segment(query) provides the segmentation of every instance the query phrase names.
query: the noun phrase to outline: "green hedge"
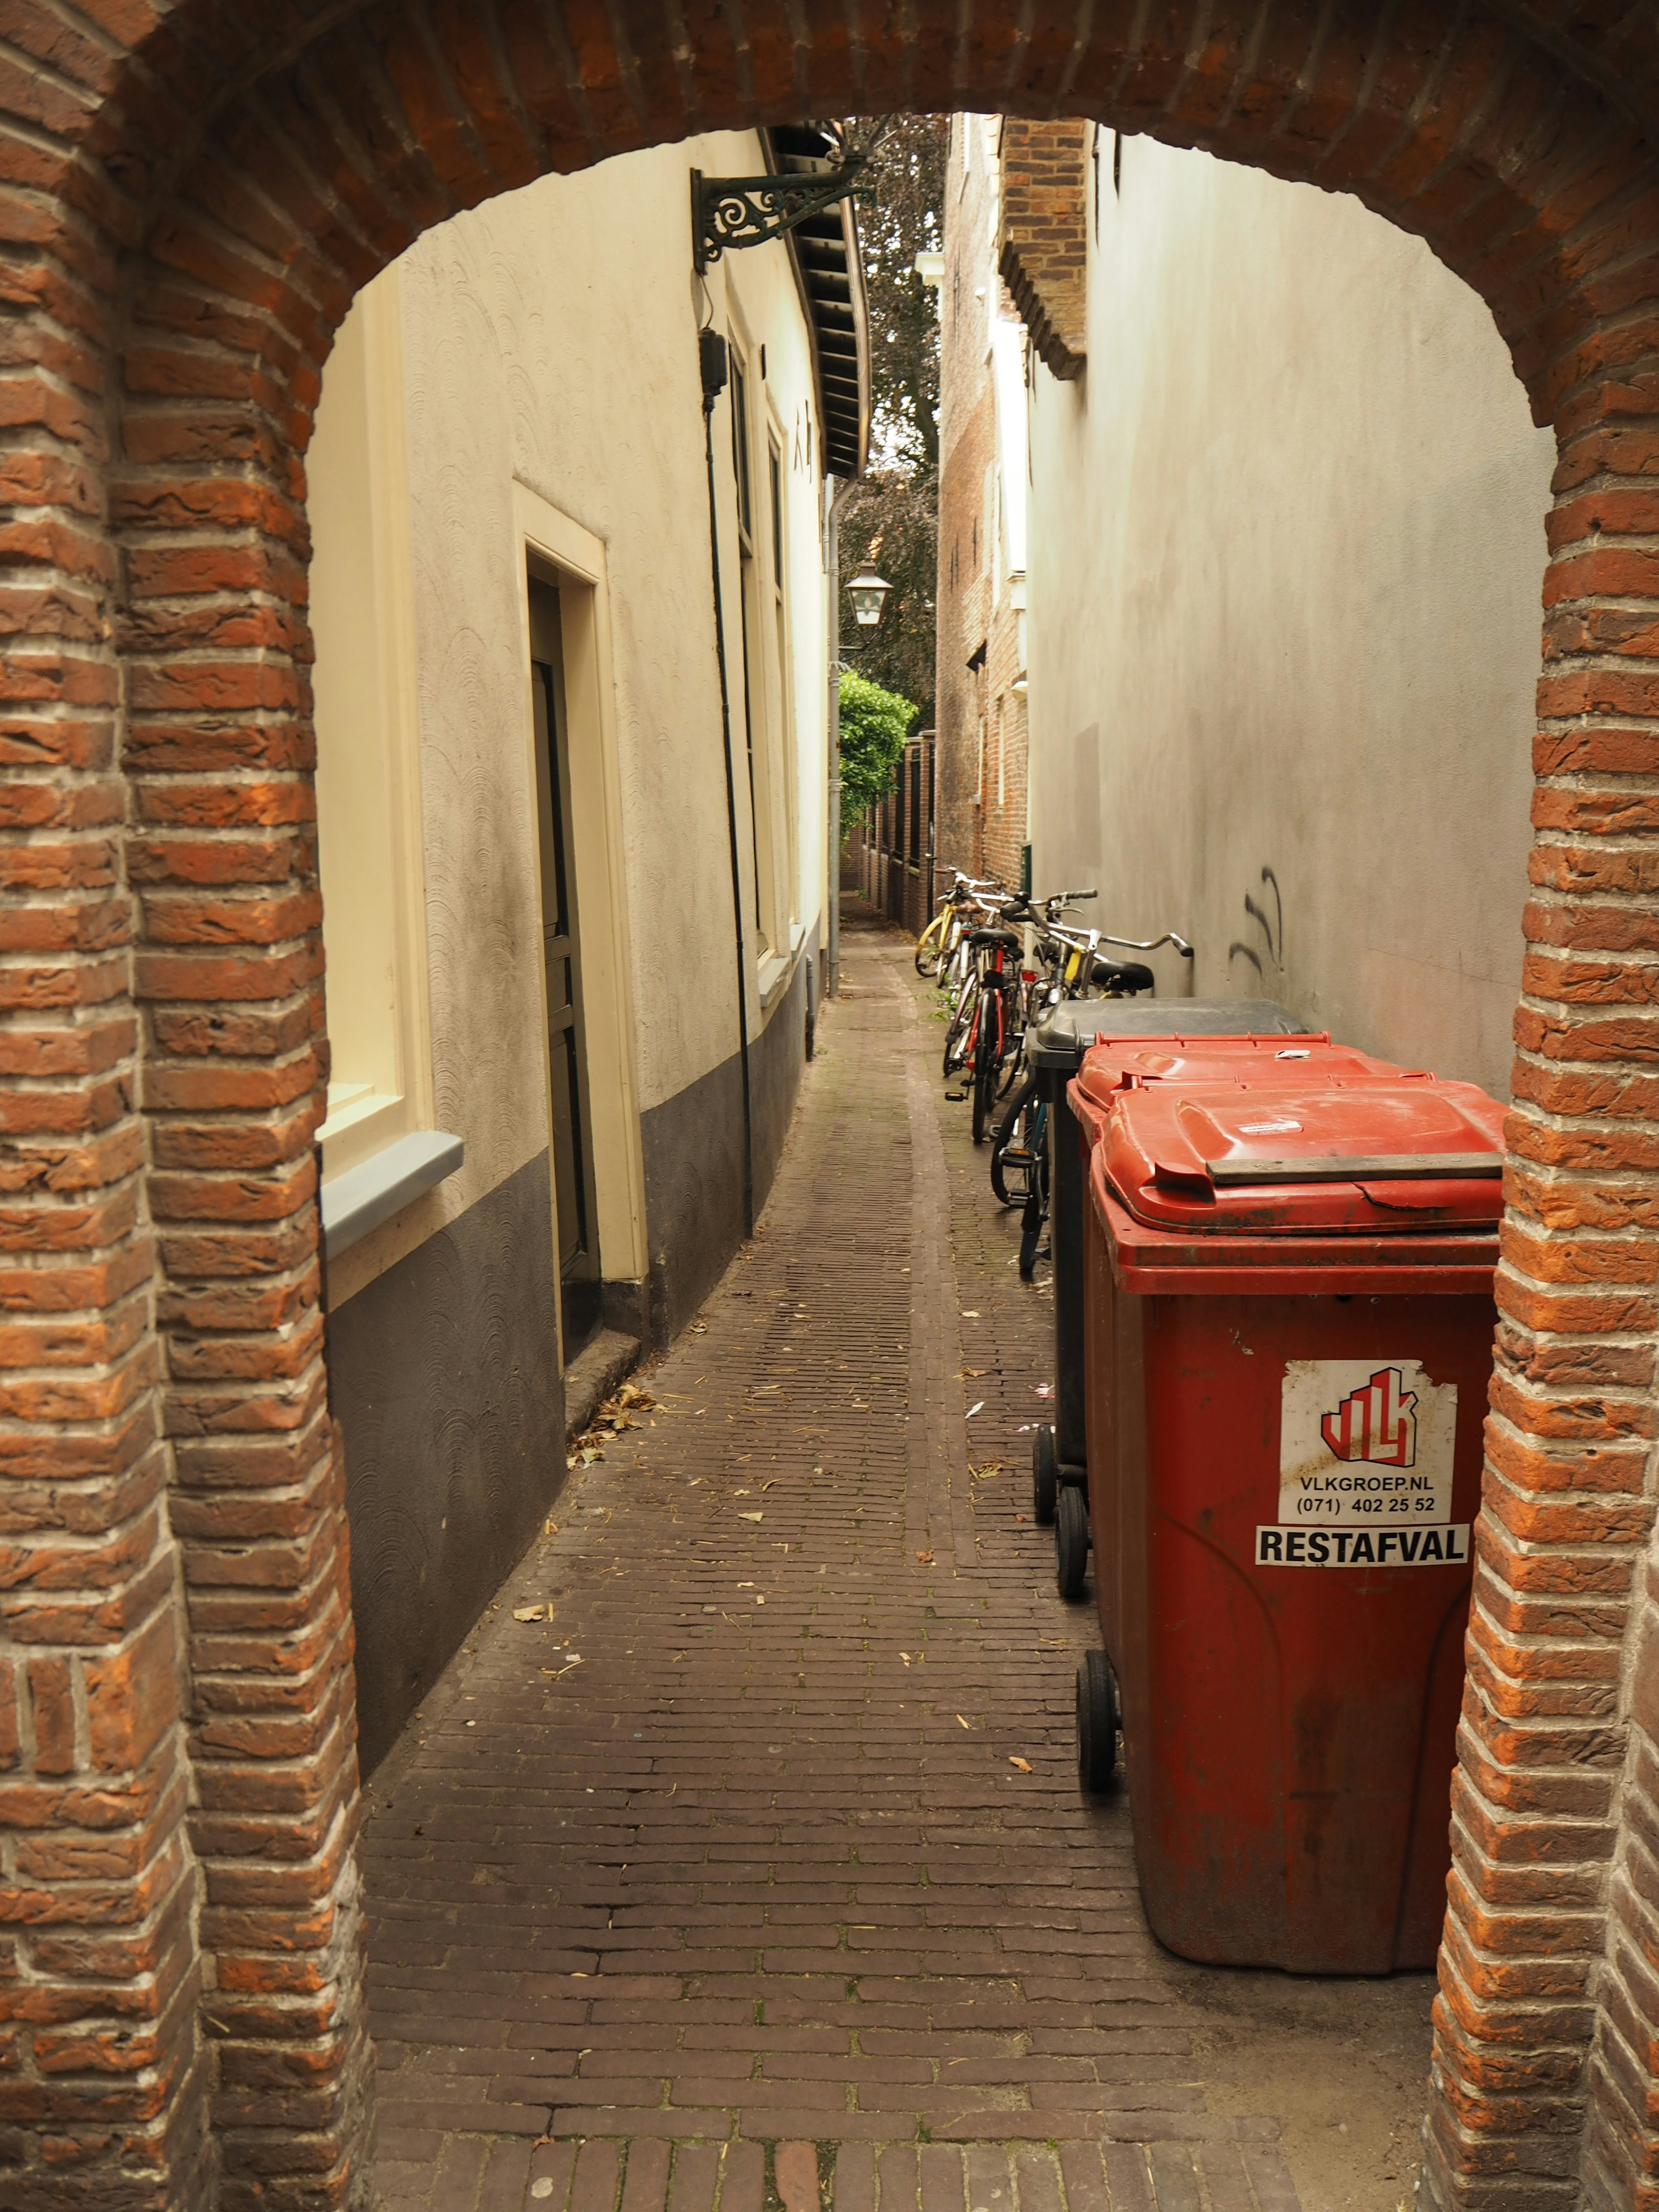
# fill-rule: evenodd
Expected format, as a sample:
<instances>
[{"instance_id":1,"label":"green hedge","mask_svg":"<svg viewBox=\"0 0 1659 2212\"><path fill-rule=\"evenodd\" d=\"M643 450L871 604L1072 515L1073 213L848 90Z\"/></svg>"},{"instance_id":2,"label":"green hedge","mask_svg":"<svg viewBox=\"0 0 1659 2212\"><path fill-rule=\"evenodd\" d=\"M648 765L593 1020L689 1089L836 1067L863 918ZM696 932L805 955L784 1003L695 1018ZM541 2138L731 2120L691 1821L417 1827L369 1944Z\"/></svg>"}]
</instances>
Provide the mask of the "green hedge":
<instances>
[{"instance_id":1,"label":"green hedge","mask_svg":"<svg viewBox=\"0 0 1659 2212\"><path fill-rule=\"evenodd\" d=\"M884 799L893 788L896 770L918 708L915 702L845 670L840 679L842 816L844 838L864 813Z\"/></svg>"}]
</instances>

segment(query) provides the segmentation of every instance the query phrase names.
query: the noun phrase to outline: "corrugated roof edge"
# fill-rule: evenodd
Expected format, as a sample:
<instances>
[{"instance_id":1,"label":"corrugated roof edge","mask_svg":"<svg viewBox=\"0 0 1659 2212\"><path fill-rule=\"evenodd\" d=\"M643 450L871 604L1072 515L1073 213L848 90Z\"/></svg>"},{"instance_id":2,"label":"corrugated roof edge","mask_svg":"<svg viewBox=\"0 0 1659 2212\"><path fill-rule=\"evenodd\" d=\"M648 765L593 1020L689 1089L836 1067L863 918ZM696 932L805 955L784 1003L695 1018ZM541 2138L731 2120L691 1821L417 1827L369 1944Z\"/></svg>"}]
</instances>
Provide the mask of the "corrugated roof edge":
<instances>
[{"instance_id":1,"label":"corrugated roof edge","mask_svg":"<svg viewBox=\"0 0 1659 2212\"><path fill-rule=\"evenodd\" d=\"M847 478L862 477L867 461L872 402L870 345L861 247L854 203L849 198L785 236L792 267L809 331L819 422L819 461L823 473ZM781 126L760 133L767 168L779 173L791 159L825 158L830 149L809 126ZM826 374L825 342L833 337L844 345L844 330L836 326L835 315L845 315L851 306L857 370L856 402L832 386ZM809 237L827 265L821 272L809 266L799 248L803 236ZM846 287L846 299L834 296L837 285ZM811 139L819 140L816 150L799 142Z\"/></svg>"}]
</instances>

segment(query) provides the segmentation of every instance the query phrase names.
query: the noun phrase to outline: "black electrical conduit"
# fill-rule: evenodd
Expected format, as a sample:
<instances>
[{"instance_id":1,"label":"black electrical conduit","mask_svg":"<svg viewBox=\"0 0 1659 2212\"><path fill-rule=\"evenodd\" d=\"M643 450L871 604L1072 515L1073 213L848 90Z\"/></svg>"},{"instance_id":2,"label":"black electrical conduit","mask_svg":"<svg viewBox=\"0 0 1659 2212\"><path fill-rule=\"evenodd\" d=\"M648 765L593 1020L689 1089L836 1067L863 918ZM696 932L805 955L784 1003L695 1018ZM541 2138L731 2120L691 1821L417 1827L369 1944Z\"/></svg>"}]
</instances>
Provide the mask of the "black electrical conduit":
<instances>
[{"instance_id":1,"label":"black electrical conduit","mask_svg":"<svg viewBox=\"0 0 1659 2212\"><path fill-rule=\"evenodd\" d=\"M730 698L724 628L712 422L715 401L727 382L726 343L710 328L699 331L699 343L709 515L715 643L719 672L737 963L738 1005L744 1136L743 1194L744 1236L750 1238L754 1231L754 1195L751 1086L747 1001L747 965L742 910L742 878L732 736Z\"/></svg>"}]
</instances>

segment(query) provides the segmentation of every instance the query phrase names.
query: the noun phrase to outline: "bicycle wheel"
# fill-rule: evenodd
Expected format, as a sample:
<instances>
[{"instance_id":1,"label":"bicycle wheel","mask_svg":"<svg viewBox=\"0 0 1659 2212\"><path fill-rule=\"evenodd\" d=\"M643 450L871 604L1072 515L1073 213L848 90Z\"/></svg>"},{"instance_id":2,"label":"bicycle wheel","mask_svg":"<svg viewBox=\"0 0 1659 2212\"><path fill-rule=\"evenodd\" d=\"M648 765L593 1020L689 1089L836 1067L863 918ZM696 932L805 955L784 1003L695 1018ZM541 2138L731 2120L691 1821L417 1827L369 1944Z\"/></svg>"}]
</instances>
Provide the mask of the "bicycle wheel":
<instances>
[{"instance_id":1,"label":"bicycle wheel","mask_svg":"<svg viewBox=\"0 0 1659 2212\"><path fill-rule=\"evenodd\" d=\"M918 938L915 955L915 963L917 973L924 977L938 975L942 961L945 913L942 910L926 927Z\"/></svg>"},{"instance_id":2,"label":"bicycle wheel","mask_svg":"<svg viewBox=\"0 0 1659 2212\"><path fill-rule=\"evenodd\" d=\"M998 1201L1006 1207L1023 1203L1029 1198L1036 1164L1035 1142L1039 1109L1036 1079L1029 1076L1012 1099L1000 1125L990 1163L990 1180Z\"/></svg>"},{"instance_id":3,"label":"bicycle wheel","mask_svg":"<svg viewBox=\"0 0 1659 2212\"><path fill-rule=\"evenodd\" d=\"M972 1139L975 1146L983 1143L991 1121L1005 1045L1005 1002L1000 989L981 994L981 1016L973 1060L973 1099Z\"/></svg>"}]
</instances>

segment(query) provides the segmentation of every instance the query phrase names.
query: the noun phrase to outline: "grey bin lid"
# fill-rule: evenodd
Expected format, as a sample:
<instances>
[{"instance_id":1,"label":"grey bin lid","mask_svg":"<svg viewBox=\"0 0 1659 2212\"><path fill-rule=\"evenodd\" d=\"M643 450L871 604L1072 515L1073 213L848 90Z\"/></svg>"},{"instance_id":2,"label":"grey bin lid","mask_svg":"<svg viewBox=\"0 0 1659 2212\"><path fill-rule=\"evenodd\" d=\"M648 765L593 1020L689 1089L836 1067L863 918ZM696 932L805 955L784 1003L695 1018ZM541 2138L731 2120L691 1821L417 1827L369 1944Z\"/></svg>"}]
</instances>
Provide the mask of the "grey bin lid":
<instances>
[{"instance_id":1,"label":"grey bin lid","mask_svg":"<svg viewBox=\"0 0 1659 2212\"><path fill-rule=\"evenodd\" d=\"M1098 1036L1135 1037L1306 1034L1306 1024L1276 1002L1254 1000L1206 1000L1127 999L1061 1000L1041 1023L1031 1039L1030 1059L1038 1071L1074 1073Z\"/></svg>"}]
</instances>

